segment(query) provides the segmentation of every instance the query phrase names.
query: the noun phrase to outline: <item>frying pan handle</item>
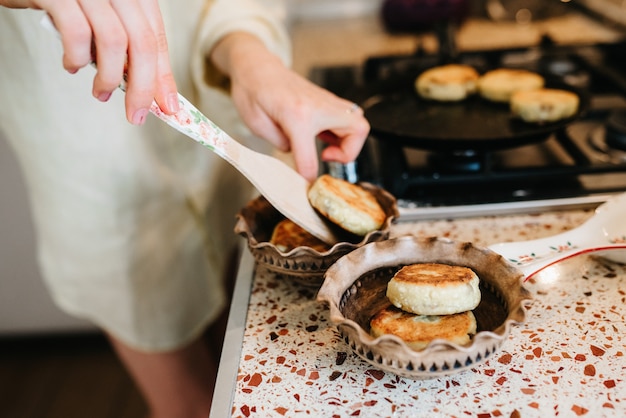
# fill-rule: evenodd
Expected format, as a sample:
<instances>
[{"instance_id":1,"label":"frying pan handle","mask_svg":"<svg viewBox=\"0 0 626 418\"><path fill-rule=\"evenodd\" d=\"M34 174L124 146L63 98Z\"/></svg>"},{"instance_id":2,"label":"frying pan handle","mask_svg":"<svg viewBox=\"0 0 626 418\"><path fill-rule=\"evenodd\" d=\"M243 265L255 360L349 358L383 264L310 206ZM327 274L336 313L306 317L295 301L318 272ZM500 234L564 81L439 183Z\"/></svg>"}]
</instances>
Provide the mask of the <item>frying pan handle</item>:
<instances>
[{"instance_id":1,"label":"frying pan handle","mask_svg":"<svg viewBox=\"0 0 626 418\"><path fill-rule=\"evenodd\" d=\"M331 162L327 162L328 169L329 173L332 177L343 179L348 181L351 183L356 183L358 180L358 176L356 168L356 163L355 161L347 163Z\"/></svg>"},{"instance_id":2,"label":"frying pan handle","mask_svg":"<svg viewBox=\"0 0 626 418\"><path fill-rule=\"evenodd\" d=\"M440 21L435 24L435 31L439 47L439 59L442 64L454 63L458 57L458 54L455 37L457 29L457 24L451 21Z\"/></svg>"}]
</instances>

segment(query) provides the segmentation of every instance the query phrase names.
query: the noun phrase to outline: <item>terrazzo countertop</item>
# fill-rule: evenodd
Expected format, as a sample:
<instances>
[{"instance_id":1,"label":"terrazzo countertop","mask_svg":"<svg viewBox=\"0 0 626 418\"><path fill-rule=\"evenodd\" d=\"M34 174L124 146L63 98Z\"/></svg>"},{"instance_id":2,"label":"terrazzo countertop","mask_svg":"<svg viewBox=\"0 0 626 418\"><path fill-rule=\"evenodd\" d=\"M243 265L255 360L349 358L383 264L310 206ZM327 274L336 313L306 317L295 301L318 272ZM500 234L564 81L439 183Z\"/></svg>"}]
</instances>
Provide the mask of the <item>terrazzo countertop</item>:
<instances>
[{"instance_id":1,"label":"terrazzo countertop","mask_svg":"<svg viewBox=\"0 0 626 418\"><path fill-rule=\"evenodd\" d=\"M254 264L247 250L243 257L221 365L212 417L350 417L465 417L626 417L626 266L593 256L578 256L546 268L524 284L533 296L526 322L514 327L499 351L472 369L445 377L422 380L403 378L374 368L354 354L331 323L326 305L315 301L315 290L283 279ZM590 209L533 215L521 215L394 224L392 235L441 236L485 246L498 242L533 239L562 232L582 223L593 213Z\"/></svg>"}]
</instances>

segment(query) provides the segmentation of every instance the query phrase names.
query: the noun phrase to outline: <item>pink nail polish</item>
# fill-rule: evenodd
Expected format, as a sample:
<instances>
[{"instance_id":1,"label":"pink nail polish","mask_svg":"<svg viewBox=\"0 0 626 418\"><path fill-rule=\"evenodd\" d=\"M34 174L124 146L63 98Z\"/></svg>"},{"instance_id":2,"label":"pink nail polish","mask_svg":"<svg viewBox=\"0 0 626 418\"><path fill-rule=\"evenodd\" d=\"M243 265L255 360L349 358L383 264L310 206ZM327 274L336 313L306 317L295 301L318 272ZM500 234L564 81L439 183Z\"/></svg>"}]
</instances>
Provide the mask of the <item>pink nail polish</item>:
<instances>
[{"instance_id":1,"label":"pink nail polish","mask_svg":"<svg viewBox=\"0 0 626 418\"><path fill-rule=\"evenodd\" d=\"M177 94L171 93L173 94L168 95L167 100L167 105L170 111L174 112L178 112L180 109L179 102Z\"/></svg>"},{"instance_id":2,"label":"pink nail polish","mask_svg":"<svg viewBox=\"0 0 626 418\"><path fill-rule=\"evenodd\" d=\"M111 92L103 92L105 93L101 93L98 97L98 101L99 100L102 102L106 102L110 99L111 95Z\"/></svg>"},{"instance_id":3,"label":"pink nail polish","mask_svg":"<svg viewBox=\"0 0 626 418\"><path fill-rule=\"evenodd\" d=\"M132 119L132 123L136 125L143 125L146 119L148 113L148 109L143 108L145 109L140 109L136 111L133 115Z\"/></svg>"}]
</instances>

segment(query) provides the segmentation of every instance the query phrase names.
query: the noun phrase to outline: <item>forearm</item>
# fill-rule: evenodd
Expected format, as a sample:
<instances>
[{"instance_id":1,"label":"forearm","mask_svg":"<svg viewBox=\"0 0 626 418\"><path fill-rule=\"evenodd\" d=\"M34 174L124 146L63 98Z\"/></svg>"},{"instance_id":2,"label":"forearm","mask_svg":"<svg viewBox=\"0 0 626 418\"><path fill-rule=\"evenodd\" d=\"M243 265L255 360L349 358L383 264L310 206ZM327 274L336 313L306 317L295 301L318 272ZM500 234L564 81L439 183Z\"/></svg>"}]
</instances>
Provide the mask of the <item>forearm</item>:
<instances>
[{"instance_id":1,"label":"forearm","mask_svg":"<svg viewBox=\"0 0 626 418\"><path fill-rule=\"evenodd\" d=\"M194 55L191 62L192 72L200 88L207 87L228 91L233 73L229 61L239 54L240 48L246 48L252 44L259 47L260 53L276 56L286 65L290 65L291 55L291 43L285 27L285 8L282 0L214 0L206 10L200 21L200 25L194 45ZM243 60L237 58L238 68L246 64ZM256 55L259 51L250 48L247 53Z\"/></svg>"},{"instance_id":2,"label":"forearm","mask_svg":"<svg viewBox=\"0 0 626 418\"><path fill-rule=\"evenodd\" d=\"M244 32L234 32L224 36L215 46L211 52L209 58L216 69L228 78L236 78L250 76L253 72L254 67L270 65L284 66L279 58L268 50L262 41L252 34Z\"/></svg>"}]
</instances>

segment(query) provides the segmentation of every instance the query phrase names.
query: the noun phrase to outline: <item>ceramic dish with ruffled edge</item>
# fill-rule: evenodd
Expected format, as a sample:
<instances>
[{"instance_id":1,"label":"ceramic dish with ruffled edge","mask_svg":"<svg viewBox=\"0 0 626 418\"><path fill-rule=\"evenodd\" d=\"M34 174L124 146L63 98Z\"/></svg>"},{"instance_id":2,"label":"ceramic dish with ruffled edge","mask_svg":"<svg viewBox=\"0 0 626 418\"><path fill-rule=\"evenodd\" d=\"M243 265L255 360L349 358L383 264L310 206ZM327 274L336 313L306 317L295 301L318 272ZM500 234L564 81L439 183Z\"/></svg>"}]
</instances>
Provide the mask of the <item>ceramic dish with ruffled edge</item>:
<instances>
[{"instance_id":1,"label":"ceramic dish with ruffled edge","mask_svg":"<svg viewBox=\"0 0 626 418\"><path fill-rule=\"evenodd\" d=\"M470 243L454 241L437 237L421 238L410 236L404 236L366 245L342 257L327 270L324 281L318 292L317 300L328 304L330 311L330 320L335 324L345 341L358 356L377 368L400 376L417 379L431 378L454 374L476 366L491 357L501 346L508 336L512 325L524 322L530 294L522 285L523 273L510 264L500 255L488 249L477 247ZM375 338L369 334L371 317L390 303L386 296L387 283L398 269L406 265L425 262L440 263L470 267L480 277L481 303L473 310L477 323L477 332L468 345L461 346L444 340L434 340L422 351L413 350L399 338L393 335L385 335Z\"/></svg>"},{"instance_id":2,"label":"ceramic dish with ruffled edge","mask_svg":"<svg viewBox=\"0 0 626 418\"><path fill-rule=\"evenodd\" d=\"M319 287L323 281L325 271L338 259L348 253L368 243L384 240L389 237L391 225L399 215L396 199L389 193L383 189L367 182L362 182L358 184L373 194L387 215L384 224L379 230L373 231L362 237L356 236L336 228L336 235L342 239L326 251L321 252L306 246L297 247L287 252L283 252L275 245L269 242L274 228L284 217L262 196L252 200L237 214L236 219L235 232L246 238L248 247L256 262L281 277L289 279L311 287Z\"/></svg>"}]
</instances>

